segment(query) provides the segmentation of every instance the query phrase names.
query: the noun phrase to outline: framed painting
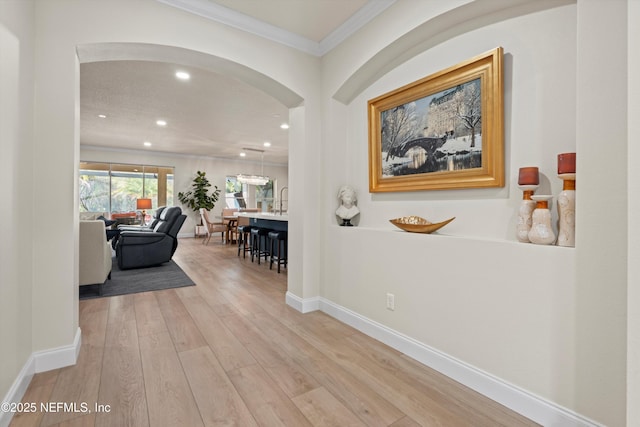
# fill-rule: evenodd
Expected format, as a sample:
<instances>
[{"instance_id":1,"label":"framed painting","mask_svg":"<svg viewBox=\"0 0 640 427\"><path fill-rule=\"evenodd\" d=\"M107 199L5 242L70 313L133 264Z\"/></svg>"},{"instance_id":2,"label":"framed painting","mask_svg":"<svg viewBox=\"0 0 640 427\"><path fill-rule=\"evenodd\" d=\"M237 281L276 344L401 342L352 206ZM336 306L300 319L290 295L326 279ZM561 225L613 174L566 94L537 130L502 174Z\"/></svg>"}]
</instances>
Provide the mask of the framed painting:
<instances>
[{"instance_id":1,"label":"framed painting","mask_svg":"<svg viewBox=\"0 0 640 427\"><path fill-rule=\"evenodd\" d=\"M499 187L504 186L503 75L503 48L497 48L368 101L369 139L369 192L388 192Z\"/></svg>"}]
</instances>

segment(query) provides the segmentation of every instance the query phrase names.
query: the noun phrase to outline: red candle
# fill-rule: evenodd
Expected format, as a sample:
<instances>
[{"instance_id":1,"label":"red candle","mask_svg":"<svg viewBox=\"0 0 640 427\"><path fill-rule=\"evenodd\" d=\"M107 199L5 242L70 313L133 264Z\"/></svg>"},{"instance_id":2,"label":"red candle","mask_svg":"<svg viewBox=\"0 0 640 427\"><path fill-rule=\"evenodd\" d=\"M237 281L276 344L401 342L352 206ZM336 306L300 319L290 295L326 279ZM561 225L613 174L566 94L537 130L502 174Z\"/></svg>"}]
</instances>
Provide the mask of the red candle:
<instances>
[{"instance_id":1,"label":"red candle","mask_svg":"<svg viewBox=\"0 0 640 427\"><path fill-rule=\"evenodd\" d=\"M519 171L519 175L518 184L521 185L539 185L539 174L538 167L522 167Z\"/></svg>"},{"instance_id":2,"label":"red candle","mask_svg":"<svg viewBox=\"0 0 640 427\"><path fill-rule=\"evenodd\" d=\"M576 153L563 153L558 155L558 174L572 173L576 173Z\"/></svg>"}]
</instances>

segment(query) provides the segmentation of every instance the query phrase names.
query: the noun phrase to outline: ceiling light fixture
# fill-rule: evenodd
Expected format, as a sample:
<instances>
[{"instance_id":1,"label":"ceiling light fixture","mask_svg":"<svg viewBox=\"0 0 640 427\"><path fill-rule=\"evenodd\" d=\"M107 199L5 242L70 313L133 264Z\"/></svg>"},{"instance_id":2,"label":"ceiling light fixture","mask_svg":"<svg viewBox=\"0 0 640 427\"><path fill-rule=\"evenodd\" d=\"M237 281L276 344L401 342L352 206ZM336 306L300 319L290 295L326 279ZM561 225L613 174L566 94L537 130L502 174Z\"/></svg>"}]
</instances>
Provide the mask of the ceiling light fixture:
<instances>
[{"instance_id":1,"label":"ceiling light fixture","mask_svg":"<svg viewBox=\"0 0 640 427\"><path fill-rule=\"evenodd\" d=\"M257 175L237 174L237 181L243 184L256 185L264 185L271 181L269 177L264 175L264 150L249 148L243 148L243 150L250 151L261 152L261 166L262 168L261 175ZM246 153L241 153L241 155L244 154L246 155Z\"/></svg>"},{"instance_id":2,"label":"ceiling light fixture","mask_svg":"<svg viewBox=\"0 0 640 427\"><path fill-rule=\"evenodd\" d=\"M107 117L107 116L103 114L99 114L98 117L99 118L103 119Z\"/></svg>"},{"instance_id":3,"label":"ceiling light fixture","mask_svg":"<svg viewBox=\"0 0 640 427\"><path fill-rule=\"evenodd\" d=\"M271 142L267 141L266 140L263 144L264 147L269 147L271 146Z\"/></svg>"},{"instance_id":4,"label":"ceiling light fixture","mask_svg":"<svg viewBox=\"0 0 640 427\"><path fill-rule=\"evenodd\" d=\"M179 71L175 73L175 75L176 77L181 80L189 80L190 78L190 74L186 72L182 71Z\"/></svg>"},{"instance_id":5,"label":"ceiling light fixture","mask_svg":"<svg viewBox=\"0 0 640 427\"><path fill-rule=\"evenodd\" d=\"M158 126L166 126L167 124L168 123L164 120L157 120L156 123Z\"/></svg>"},{"instance_id":6,"label":"ceiling light fixture","mask_svg":"<svg viewBox=\"0 0 640 427\"><path fill-rule=\"evenodd\" d=\"M289 129L289 125L286 123L284 123L280 125L280 128L283 129Z\"/></svg>"},{"instance_id":7,"label":"ceiling light fixture","mask_svg":"<svg viewBox=\"0 0 640 427\"><path fill-rule=\"evenodd\" d=\"M142 144L144 144L144 146L148 147L152 146L152 143L148 141L146 141Z\"/></svg>"}]
</instances>

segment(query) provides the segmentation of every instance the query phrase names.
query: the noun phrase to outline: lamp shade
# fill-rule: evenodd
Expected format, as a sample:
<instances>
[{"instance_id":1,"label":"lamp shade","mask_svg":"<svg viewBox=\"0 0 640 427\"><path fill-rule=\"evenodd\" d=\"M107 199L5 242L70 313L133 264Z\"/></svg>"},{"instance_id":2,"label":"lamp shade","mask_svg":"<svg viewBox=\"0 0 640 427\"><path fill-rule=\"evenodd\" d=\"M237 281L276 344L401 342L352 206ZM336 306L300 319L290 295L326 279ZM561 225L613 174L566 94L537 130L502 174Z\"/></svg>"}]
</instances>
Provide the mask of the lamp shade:
<instances>
[{"instance_id":1,"label":"lamp shade","mask_svg":"<svg viewBox=\"0 0 640 427\"><path fill-rule=\"evenodd\" d=\"M152 207L152 200L149 198L140 198L136 200L136 209L142 210L151 209Z\"/></svg>"}]
</instances>

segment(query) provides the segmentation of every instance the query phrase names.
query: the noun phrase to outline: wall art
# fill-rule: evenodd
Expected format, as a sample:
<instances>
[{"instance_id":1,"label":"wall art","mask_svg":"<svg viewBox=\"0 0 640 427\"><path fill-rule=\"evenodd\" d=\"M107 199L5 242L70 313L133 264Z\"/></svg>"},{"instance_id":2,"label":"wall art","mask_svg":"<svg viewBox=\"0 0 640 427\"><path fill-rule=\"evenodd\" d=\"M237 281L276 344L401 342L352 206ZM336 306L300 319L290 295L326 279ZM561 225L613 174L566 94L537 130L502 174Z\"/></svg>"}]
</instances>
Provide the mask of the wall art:
<instances>
[{"instance_id":1,"label":"wall art","mask_svg":"<svg viewBox=\"0 0 640 427\"><path fill-rule=\"evenodd\" d=\"M500 47L368 101L369 133L369 192L388 192L496 187L504 187L503 74L503 49Z\"/></svg>"}]
</instances>

